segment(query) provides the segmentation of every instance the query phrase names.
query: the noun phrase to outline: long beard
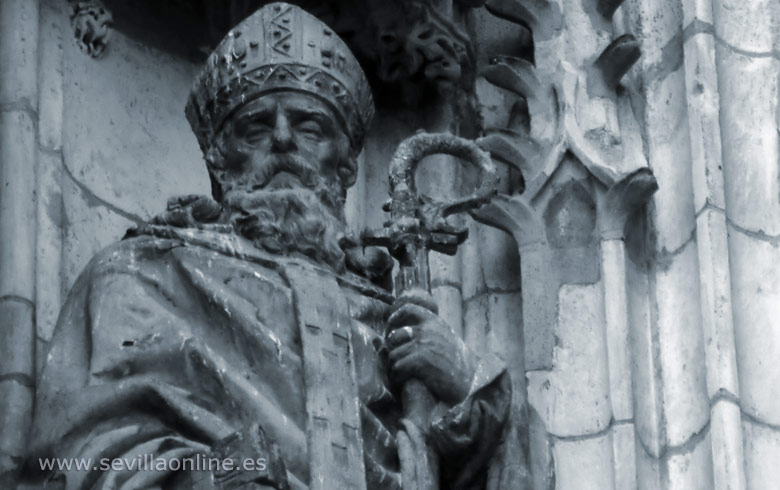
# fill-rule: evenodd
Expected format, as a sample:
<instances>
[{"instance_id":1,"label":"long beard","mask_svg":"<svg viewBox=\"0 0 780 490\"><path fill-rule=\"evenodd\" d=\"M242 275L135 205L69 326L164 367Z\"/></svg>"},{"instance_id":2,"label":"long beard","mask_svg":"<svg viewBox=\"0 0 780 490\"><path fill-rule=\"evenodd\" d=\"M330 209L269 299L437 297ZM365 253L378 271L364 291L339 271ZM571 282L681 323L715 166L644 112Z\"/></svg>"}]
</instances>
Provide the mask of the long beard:
<instances>
[{"instance_id":1,"label":"long beard","mask_svg":"<svg viewBox=\"0 0 780 490\"><path fill-rule=\"evenodd\" d=\"M326 265L338 272L343 272L345 265L344 253L339 245L345 226L343 216L343 200L340 187L335 184L329 185L306 164L290 157L275 157L265 168L273 170L264 172L260 182L248 189L244 187L227 191L223 201L223 218L228 220L237 232L253 242L255 246L270 253L291 256L300 254ZM289 171L299 177L303 185L290 188L269 189L265 187L278 171Z\"/></svg>"}]
</instances>

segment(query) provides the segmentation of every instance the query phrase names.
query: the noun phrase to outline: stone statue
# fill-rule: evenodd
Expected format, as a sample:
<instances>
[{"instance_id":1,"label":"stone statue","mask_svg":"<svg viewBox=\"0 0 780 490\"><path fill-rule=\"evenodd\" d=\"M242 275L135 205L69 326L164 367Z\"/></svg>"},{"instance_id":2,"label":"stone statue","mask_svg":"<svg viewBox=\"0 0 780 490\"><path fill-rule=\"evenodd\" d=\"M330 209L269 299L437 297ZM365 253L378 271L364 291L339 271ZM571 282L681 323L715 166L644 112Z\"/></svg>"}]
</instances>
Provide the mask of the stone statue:
<instances>
[{"instance_id":1,"label":"stone statue","mask_svg":"<svg viewBox=\"0 0 780 490\"><path fill-rule=\"evenodd\" d=\"M346 236L343 209L347 190L355 181L358 154L373 113L372 96L364 74L345 44L325 25L297 7L278 2L261 8L231 31L212 54L194 86L185 112L204 152L214 197L187 196L170 200L167 211L95 256L76 282L61 313L38 387L25 488L71 489L420 489L402 478L395 434L402 428L401 385L410 378L422 382L437 400L422 442L440 455L440 489L484 489L517 488L506 483L502 450L511 399L509 375L497 359L479 359L436 314L431 296L413 292L399 303L386 288L393 260L379 248L364 248ZM54 458L74 458L70 470L58 459L47 472L40 462Z\"/></svg>"}]
</instances>

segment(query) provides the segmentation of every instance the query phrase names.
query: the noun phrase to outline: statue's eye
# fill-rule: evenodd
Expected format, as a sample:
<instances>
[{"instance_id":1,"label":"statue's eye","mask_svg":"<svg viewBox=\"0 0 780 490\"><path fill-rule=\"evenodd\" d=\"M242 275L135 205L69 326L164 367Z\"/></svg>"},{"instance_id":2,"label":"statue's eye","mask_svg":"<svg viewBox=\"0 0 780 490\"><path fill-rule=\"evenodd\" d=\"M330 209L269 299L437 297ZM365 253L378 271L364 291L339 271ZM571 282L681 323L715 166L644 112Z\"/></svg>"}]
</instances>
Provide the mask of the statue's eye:
<instances>
[{"instance_id":1,"label":"statue's eye","mask_svg":"<svg viewBox=\"0 0 780 490\"><path fill-rule=\"evenodd\" d=\"M253 120L246 123L243 128L242 135L247 142L251 144L257 143L273 131L273 129L271 125L265 121L261 120Z\"/></svg>"},{"instance_id":2,"label":"statue's eye","mask_svg":"<svg viewBox=\"0 0 780 490\"><path fill-rule=\"evenodd\" d=\"M305 135L315 137L321 137L323 134L323 128L318 121L311 119L301 121L296 124L295 129L299 132Z\"/></svg>"}]
</instances>

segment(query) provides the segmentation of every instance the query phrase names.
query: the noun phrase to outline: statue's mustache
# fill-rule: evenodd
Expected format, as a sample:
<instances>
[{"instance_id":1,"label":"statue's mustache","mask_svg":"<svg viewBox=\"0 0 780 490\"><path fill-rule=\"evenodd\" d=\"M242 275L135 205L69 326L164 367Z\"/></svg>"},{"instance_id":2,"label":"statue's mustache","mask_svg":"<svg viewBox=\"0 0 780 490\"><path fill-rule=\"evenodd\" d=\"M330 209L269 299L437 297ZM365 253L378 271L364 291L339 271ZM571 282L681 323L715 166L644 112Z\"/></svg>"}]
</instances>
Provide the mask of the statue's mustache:
<instances>
[{"instance_id":1,"label":"statue's mustache","mask_svg":"<svg viewBox=\"0 0 780 490\"><path fill-rule=\"evenodd\" d=\"M261 189L267 186L273 178L273 177L282 172L286 172L296 176L306 188L315 188L320 184L321 178L316 169L297 156L291 155L277 155L267 158L258 171L256 183L252 189Z\"/></svg>"}]
</instances>

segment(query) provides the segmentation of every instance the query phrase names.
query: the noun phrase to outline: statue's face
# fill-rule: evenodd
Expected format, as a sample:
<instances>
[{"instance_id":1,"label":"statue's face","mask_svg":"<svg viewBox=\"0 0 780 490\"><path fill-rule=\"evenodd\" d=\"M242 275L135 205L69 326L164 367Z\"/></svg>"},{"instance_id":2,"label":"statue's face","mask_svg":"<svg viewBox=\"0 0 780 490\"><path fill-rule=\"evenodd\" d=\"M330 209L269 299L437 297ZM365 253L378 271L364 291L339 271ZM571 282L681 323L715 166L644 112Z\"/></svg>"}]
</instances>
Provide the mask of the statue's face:
<instances>
[{"instance_id":1,"label":"statue's face","mask_svg":"<svg viewBox=\"0 0 780 490\"><path fill-rule=\"evenodd\" d=\"M267 94L244 105L232 116L224 142L224 160L219 171L224 190L293 189L301 187L314 188L318 183L347 189L354 181L355 168L354 159L350 157L348 140L331 109L320 100L306 94L288 91Z\"/></svg>"},{"instance_id":2,"label":"statue's face","mask_svg":"<svg viewBox=\"0 0 780 490\"><path fill-rule=\"evenodd\" d=\"M341 271L344 259L339 243L344 227L343 207L347 188L353 183L356 168L355 159L351 157L349 141L334 114L326 104L310 95L287 91L265 95L242 106L228 120L220 135L217 161L210 160L210 172L219 185L224 216L239 234L253 241L257 247L275 254L302 254Z\"/></svg>"}]
</instances>

